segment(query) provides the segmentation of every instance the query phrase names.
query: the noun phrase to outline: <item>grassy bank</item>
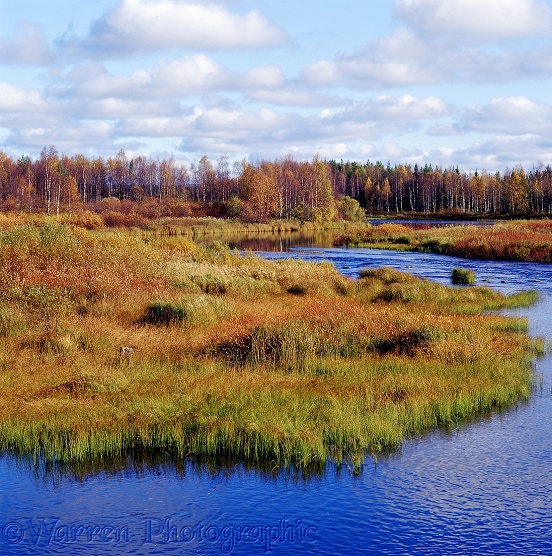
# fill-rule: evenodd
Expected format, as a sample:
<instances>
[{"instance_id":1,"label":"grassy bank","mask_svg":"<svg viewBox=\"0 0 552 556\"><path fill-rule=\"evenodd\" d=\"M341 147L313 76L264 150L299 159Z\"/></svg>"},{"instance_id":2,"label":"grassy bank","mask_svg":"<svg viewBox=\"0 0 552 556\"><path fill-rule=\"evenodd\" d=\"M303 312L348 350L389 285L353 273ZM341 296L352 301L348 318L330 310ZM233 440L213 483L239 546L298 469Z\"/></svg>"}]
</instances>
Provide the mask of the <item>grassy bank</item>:
<instances>
[{"instance_id":1,"label":"grassy bank","mask_svg":"<svg viewBox=\"0 0 552 556\"><path fill-rule=\"evenodd\" d=\"M437 227L418 225L416 228L400 224L388 223L377 226L358 226L343 233L336 237L334 242L335 246L348 246L429 252L471 258L525 261L529 262L548 263L552 262L552 220L535 220L533 221L515 221L504 223L498 223L492 226L469 226Z\"/></svg>"},{"instance_id":2,"label":"grassy bank","mask_svg":"<svg viewBox=\"0 0 552 556\"><path fill-rule=\"evenodd\" d=\"M159 236L182 236L195 239L207 236L215 236L239 234L243 236L259 234L279 234L297 232L306 233L324 230L344 231L350 229L355 229L356 224L348 221L328 221L314 222L295 220L275 219L264 222L246 222L236 219L208 217L173 217L149 218L144 216L109 210L102 212L93 212L89 210L80 210L69 214L63 213L56 217L50 217L41 213L12 212L0 213L0 230L8 230L18 225L43 225L51 222L98 231L115 230L125 230L139 236L143 234Z\"/></svg>"},{"instance_id":3,"label":"grassy bank","mask_svg":"<svg viewBox=\"0 0 552 556\"><path fill-rule=\"evenodd\" d=\"M251 461L273 461L276 466L292 462L302 466L348 457L358 460L367 449L376 452L397 447L405 436L470 417L484 411L507 406L529 395L532 377L531 359L539 348L526 337L524 320L487 315L483 311L533 302L533 293L506 298L486 288L448 288L387 269L365 271L357 282L342 277L332 265L286 260L271 262L218 249L204 250L184 236L161 236L153 240L120 231L88 231L84 228L43 223L4 227L0 237L0 449L67 461L101 460L134 451L162 450L177 456L229 455Z\"/></svg>"}]
</instances>

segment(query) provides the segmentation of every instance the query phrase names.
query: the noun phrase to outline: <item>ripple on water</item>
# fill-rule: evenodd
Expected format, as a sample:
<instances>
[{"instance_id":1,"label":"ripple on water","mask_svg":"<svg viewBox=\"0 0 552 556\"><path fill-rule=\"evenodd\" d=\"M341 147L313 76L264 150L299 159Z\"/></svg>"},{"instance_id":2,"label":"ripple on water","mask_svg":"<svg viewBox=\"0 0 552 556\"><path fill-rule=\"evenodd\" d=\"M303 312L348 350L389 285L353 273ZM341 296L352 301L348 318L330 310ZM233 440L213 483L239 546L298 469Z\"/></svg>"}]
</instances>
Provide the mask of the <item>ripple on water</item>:
<instances>
[{"instance_id":1,"label":"ripple on water","mask_svg":"<svg viewBox=\"0 0 552 556\"><path fill-rule=\"evenodd\" d=\"M33 543L28 531L23 543L13 544L0 537L0 555L5 556L67 554L78 555L161 554L349 554L413 555L488 554L507 555L552 554L552 361L550 357L537 362L537 373L544 377L527 404L459 426L450 432L435 431L404 443L401 453L379 458L377 463L367 457L363 472L357 477L343 468L339 473L331 466L324 476L304 480L282 475L273 478L237 465L215 474L199 469L167 466L93 475L79 481L60 476L35 476L11 457L0 457L0 533L8 523L58 519L60 525L85 525L127 527L131 538L129 543L76 542ZM269 257L294 256L330 260L345 274L356 278L361 267L390 266L447 284L454 265L475 270L479 282L507 293L535 286L544 296L542 303L515 313L530 316L530 332L551 338L552 282L549 278L550 265L465 260L424 254L352 249L300 249L289 254L269 253ZM177 542L157 535L151 543L145 543L148 519L155 527L167 523L180 527L202 525L214 534L228 528L263 527L293 526L285 541L268 544L244 539L230 547L221 541ZM299 539L299 532L309 526L317 528L313 543Z\"/></svg>"}]
</instances>

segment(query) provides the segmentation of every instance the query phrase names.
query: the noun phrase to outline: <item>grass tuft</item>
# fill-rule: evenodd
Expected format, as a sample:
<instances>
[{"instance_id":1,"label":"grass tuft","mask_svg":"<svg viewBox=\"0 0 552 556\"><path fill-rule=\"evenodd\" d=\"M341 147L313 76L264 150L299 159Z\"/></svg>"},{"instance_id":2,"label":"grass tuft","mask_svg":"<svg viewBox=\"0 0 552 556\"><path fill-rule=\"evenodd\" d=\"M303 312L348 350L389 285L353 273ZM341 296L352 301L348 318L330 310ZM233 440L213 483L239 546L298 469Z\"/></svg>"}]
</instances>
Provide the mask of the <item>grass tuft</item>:
<instances>
[{"instance_id":1,"label":"grass tuft","mask_svg":"<svg viewBox=\"0 0 552 556\"><path fill-rule=\"evenodd\" d=\"M180 325L189 319L189 312L186 307L181 304L165 301L157 301L152 303L146 308L145 313L141 320L141 324L149 324L159 326L163 326Z\"/></svg>"},{"instance_id":2,"label":"grass tuft","mask_svg":"<svg viewBox=\"0 0 552 556\"><path fill-rule=\"evenodd\" d=\"M458 285L470 285L475 283L476 276L474 271L469 269L453 268L451 275L452 283Z\"/></svg>"}]
</instances>

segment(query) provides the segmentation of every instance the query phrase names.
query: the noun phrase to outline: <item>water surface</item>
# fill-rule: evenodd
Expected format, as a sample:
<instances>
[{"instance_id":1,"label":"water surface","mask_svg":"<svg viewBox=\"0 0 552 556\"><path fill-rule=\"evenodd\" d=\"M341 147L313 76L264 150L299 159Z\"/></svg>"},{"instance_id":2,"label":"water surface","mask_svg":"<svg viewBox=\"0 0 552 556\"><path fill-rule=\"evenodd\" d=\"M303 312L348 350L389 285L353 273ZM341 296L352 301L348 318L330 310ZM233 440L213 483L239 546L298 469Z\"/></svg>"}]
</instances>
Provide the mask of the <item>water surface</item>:
<instances>
[{"instance_id":1,"label":"water surface","mask_svg":"<svg viewBox=\"0 0 552 556\"><path fill-rule=\"evenodd\" d=\"M232 554L380 554L397 555L502 554L507 555L552 554L552 359L548 357L537 362L535 372L541 379L530 399L500 414L491 414L447 431L436 431L404 442L401 452L375 460L367 455L362 472L358 476L346 467L329 466L324 472L306 477L230 464L212 467L158 459L157 463L119 462L118 467L81 473L77 478L70 473L42 468L4 454L0 459L0 554L7 555ZM467 260L426 254L339 248L293 247L284 253L267 252L262 255L273 258L291 256L331 261L346 275L357 277L359 269L387 265L448 284L453 265L475 270L479 282L508 293L533 287L543 293L542 300L533 308L515 311L516 315L529 315L531 333L552 339L552 289L549 265Z\"/></svg>"}]
</instances>

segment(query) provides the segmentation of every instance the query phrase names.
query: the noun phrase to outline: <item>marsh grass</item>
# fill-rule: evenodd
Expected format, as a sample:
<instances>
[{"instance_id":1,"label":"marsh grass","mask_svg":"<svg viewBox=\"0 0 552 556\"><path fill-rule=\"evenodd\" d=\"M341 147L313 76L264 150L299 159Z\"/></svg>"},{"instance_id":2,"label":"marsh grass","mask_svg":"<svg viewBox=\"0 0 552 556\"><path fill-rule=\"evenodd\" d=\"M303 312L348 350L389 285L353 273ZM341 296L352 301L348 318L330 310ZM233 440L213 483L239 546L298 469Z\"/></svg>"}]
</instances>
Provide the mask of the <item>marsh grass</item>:
<instances>
[{"instance_id":1,"label":"marsh grass","mask_svg":"<svg viewBox=\"0 0 552 556\"><path fill-rule=\"evenodd\" d=\"M511 404L530 395L533 359L539 347L526 337L526 322L483 312L533 302L536 296L523 293L509 299L486 288L448 288L389 269L365 271L357 282L342 277L332 265L289 260L271 262L237 254L220 245L211 250L186 243L176 245L172 235L146 239L136 234L59 226L58 230L48 222L4 227L0 235L0 439L0 449L43 457L50 461L84 462L162 451L174 456L227 457L302 467L346 459L359 463L365 451L377 452L396 448L406 436ZM122 357L121 345L135 348Z\"/></svg>"},{"instance_id":2,"label":"marsh grass","mask_svg":"<svg viewBox=\"0 0 552 556\"><path fill-rule=\"evenodd\" d=\"M370 226L358 227L334 238L334 245L339 246L351 246L428 252L470 258L485 259L514 260L543 263L552 263L552 227L550 219L534 221L513 221L505 223L498 223L488 227L470 226L458 226L441 228L429 227L421 229L399 224L383 224L379 226Z\"/></svg>"}]
</instances>

